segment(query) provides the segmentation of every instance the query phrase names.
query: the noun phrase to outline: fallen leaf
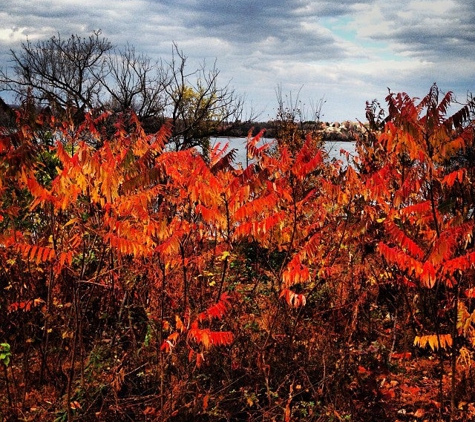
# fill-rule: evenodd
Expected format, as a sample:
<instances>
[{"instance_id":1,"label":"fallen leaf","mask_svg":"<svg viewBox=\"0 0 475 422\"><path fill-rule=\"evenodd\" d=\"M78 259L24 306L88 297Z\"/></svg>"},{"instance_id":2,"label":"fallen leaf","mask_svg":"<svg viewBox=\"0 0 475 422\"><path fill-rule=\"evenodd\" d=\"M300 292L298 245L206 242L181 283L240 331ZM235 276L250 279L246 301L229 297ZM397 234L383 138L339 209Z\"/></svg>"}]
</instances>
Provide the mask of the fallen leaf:
<instances>
[{"instance_id":1,"label":"fallen leaf","mask_svg":"<svg viewBox=\"0 0 475 422\"><path fill-rule=\"evenodd\" d=\"M417 412L414 412L414 416L417 418L421 418L423 417L425 413L423 409L420 408L415 411Z\"/></svg>"}]
</instances>

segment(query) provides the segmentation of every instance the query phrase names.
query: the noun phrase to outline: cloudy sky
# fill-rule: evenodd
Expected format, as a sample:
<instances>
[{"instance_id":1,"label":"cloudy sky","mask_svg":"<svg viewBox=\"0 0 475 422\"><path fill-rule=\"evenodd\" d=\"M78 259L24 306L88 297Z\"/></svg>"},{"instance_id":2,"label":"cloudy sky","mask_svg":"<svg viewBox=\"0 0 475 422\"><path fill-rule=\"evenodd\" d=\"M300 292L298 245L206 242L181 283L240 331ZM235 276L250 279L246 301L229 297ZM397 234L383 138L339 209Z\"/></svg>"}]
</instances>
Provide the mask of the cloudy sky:
<instances>
[{"instance_id":1,"label":"cloudy sky","mask_svg":"<svg viewBox=\"0 0 475 422\"><path fill-rule=\"evenodd\" d=\"M454 90L459 101L465 101L468 92L475 92L475 2L470 0L204 0L14 0L2 4L0 12L0 66L8 66L8 49L18 49L22 41L46 39L58 33L67 37L73 33L86 36L98 28L114 45L121 46L128 42L153 58L170 59L173 41L188 56L191 67L205 59L211 66L216 59L222 85L228 84L245 97L247 106L261 113L261 121L274 117L276 110L276 87L281 86L283 94L291 93L294 100L298 96L310 114L323 98L323 121L364 119L365 101L375 98L383 102L389 88L394 92L404 91L415 98L427 94L432 83L436 82L442 91Z\"/></svg>"}]
</instances>

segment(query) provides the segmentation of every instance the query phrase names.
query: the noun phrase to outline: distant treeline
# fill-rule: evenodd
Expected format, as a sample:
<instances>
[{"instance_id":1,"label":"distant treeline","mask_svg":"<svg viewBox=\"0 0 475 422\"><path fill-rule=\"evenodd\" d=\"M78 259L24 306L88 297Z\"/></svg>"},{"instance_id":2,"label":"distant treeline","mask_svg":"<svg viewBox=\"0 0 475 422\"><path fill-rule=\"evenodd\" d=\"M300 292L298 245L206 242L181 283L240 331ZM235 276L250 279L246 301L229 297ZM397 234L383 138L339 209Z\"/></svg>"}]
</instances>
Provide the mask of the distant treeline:
<instances>
[{"instance_id":1,"label":"distant treeline","mask_svg":"<svg viewBox=\"0 0 475 422\"><path fill-rule=\"evenodd\" d=\"M351 142L356 140L358 134L362 133L367 129L359 123L347 121L342 123L336 122L332 123L328 122L321 122L309 121L296 124L302 133L317 133L321 136L323 141L334 141L338 140ZM235 123L226 127L222 127L216 132L216 136L239 137L246 137L251 132L253 136L265 128L265 137L270 138L277 138L280 129L282 125L282 121L278 120L272 120L265 122L256 122L248 121Z\"/></svg>"}]
</instances>

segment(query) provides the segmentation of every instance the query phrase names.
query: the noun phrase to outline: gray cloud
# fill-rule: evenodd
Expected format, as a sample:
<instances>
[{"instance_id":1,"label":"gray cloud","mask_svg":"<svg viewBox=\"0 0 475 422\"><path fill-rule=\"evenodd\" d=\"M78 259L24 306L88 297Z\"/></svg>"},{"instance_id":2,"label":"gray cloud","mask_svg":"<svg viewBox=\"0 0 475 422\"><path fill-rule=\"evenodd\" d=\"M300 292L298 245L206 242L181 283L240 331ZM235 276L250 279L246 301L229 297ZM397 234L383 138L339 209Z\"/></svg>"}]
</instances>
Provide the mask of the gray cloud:
<instances>
[{"instance_id":1,"label":"gray cloud","mask_svg":"<svg viewBox=\"0 0 475 422\"><path fill-rule=\"evenodd\" d=\"M404 1L397 4L381 3L381 16L386 26L382 27L375 25L374 33L370 37L375 40L382 40L394 44L394 51L401 54L416 58L429 60L434 62L447 60L449 58L473 56L473 43L475 39L475 2L460 0L453 0L451 1Z\"/></svg>"},{"instance_id":2,"label":"gray cloud","mask_svg":"<svg viewBox=\"0 0 475 422\"><path fill-rule=\"evenodd\" d=\"M364 101L377 97L383 101L388 86L395 90L416 91L413 95L424 95L435 80L443 87L464 93L473 90L475 71L473 64L473 43L475 39L475 7L472 0L427 0L391 2L380 0L318 0L155 0L52 0L37 2L18 0L5 3L0 14L0 66L7 66L9 48L17 49L27 36L31 40L46 39L58 32L65 36L75 33L87 36L93 29L100 29L115 44L120 46L128 42L154 58L170 59L172 42L176 42L189 58L190 67L205 59L211 64L216 58L223 84L228 82L247 97L254 107L271 111L275 105L275 87L281 83L284 90L303 88L301 95L314 101L324 96L327 100L323 112L331 119L364 117Z\"/></svg>"}]
</instances>

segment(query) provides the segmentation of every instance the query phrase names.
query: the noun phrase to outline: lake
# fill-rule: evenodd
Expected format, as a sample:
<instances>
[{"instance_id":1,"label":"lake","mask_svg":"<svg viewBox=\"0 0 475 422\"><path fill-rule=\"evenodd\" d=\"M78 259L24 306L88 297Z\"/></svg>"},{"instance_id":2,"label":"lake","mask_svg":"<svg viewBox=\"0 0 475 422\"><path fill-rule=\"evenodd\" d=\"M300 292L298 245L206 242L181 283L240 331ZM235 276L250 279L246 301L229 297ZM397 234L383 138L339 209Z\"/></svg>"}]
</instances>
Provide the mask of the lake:
<instances>
[{"instance_id":1,"label":"lake","mask_svg":"<svg viewBox=\"0 0 475 422\"><path fill-rule=\"evenodd\" d=\"M211 139L211 144L212 146L219 142L223 146L229 141L229 149L235 148L237 151L235 163L240 163L245 167L246 159L246 144L247 138L242 137L236 138L238 137L224 138L220 137ZM346 163L346 157L339 152L343 149L352 155L355 155L355 142L333 141L325 142L325 149L329 155L329 159L339 159ZM263 138L259 145L266 143L272 143L274 139L267 138Z\"/></svg>"}]
</instances>

